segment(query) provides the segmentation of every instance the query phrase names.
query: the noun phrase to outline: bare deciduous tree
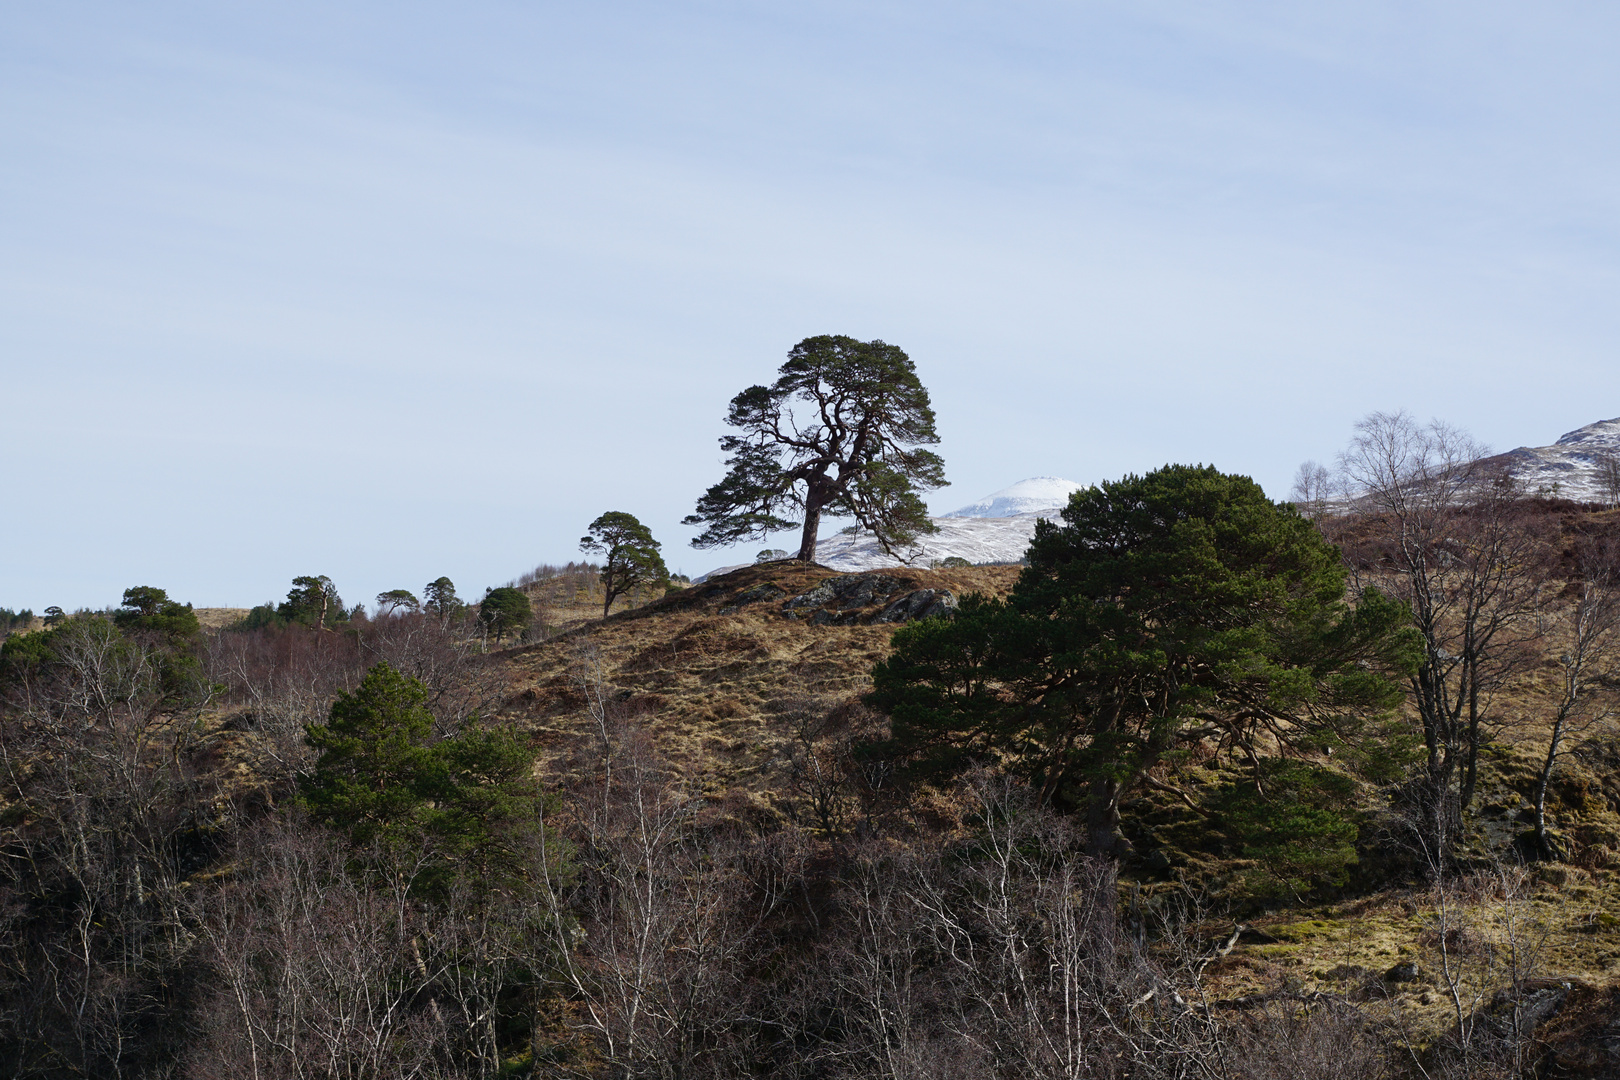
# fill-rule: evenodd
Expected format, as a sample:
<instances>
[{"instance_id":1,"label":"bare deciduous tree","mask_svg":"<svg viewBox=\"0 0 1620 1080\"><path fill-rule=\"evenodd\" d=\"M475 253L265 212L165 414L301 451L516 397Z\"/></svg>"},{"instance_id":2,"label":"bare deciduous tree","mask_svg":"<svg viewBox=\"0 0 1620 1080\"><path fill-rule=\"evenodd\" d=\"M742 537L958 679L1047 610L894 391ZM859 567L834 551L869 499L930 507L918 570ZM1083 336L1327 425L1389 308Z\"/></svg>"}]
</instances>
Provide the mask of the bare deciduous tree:
<instances>
[{"instance_id":1,"label":"bare deciduous tree","mask_svg":"<svg viewBox=\"0 0 1620 1080\"><path fill-rule=\"evenodd\" d=\"M1308 460L1299 465L1289 497L1290 501L1304 514L1312 519L1319 521L1326 513L1334 494L1334 478L1332 472L1325 466L1313 460Z\"/></svg>"},{"instance_id":2,"label":"bare deciduous tree","mask_svg":"<svg viewBox=\"0 0 1620 1080\"><path fill-rule=\"evenodd\" d=\"M1563 647L1558 656L1561 690L1550 721L1547 747L1534 789L1535 837L1536 856L1547 857L1555 854L1547 826L1546 802L1554 771L1568 741L1594 728L1612 715L1614 696L1611 686L1616 664L1615 647L1620 636L1620 546L1611 540L1599 540L1587 543L1576 555L1576 596L1559 635Z\"/></svg>"},{"instance_id":3,"label":"bare deciduous tree","mask_svg":"<svg viewBox=\"0 0 1620 1080\"><path fill-rule=\"evenodd\" d=\"M1428 1050L1425 1075L1469 1080L1533 1075L1536 1062L1534 1031L1561 999L1547 996L1536 980L1549 933L1525 900L1528 878L1522 867L1501 866L1463 876L1454 876L1443 862L1436 862L1427 898L1431 904L1427 930L1420 937L1422 967L1414 970L1435 982L1449 1009L1451 1023L1448 1035ZM1409 1032L1404 1039L1413 1062L1419 1062L1415 1036Z\"/></svg>"},{"instance_id":4,"label":"bare deciduous tree","mask_svg":"<svg viewBox=\"0 0 1620 1080\"><path fill-rule=\"evenodd\" d=\"M740 1012L743 962L759 926L781 897L770 889L761 894L744 871L739 849L699 823L703 800L658 754L646 733L615 714L615 701L596 656L583 654L579 676L596 729L592 766L542 832L533 869L563 986L580 1004L578 1026L592 1036L617 1075L629 1077L692 1077L726 1039ZM553 835L570 841L567 868Z\"/></svg>"},{"instance_id":5,"label":"bare deciduous tree","mask_svg":"<svg viewBox=\"0 0 1620 1080\"><path fill-rule=\"evenodd\" d=\"M1386 1072L1386 1047L1355 1005L1283 988L1239 1002L1212 1003L1204 991L1206 967L1234 948L1237 932L1214 944L1200 940L1201 911L1166 909L1158 919L1143 914L1134 928L1120 919L1112 864L1083 855L1083 838L1071 822L1045 809L1019 784L983 772L970 776L961 795L970 805L965 842L930 848L869 841L853 852L841 904L844 920L830 936L827 971L844 1024L836 1056L843 1075L903 1080L940 1076L1077 1080L1082 1077L1201 1078L1228 1080L1324 1075L1371 1080Z\"/></svg>"},{"instance_id":6,"label":"bare deciduous tree","mask_svg":"<svg viewBox=\"0 0 1620 1080\"><path fill-rule=\"evenodd\" d=\"M179 1032L165 983L174 976L190 940L182 905L182 885L211 817L209 801L188 760L197 742L194 711L208 701L207 685L187 686L184 667L165 666L166 659L149 641L123 635L106 619L82 616L61 624L50 639L48 658L6 685L6 700L0 703L0 737L11 801L29 812L6 828L7 860L0 874L0 905L9 922L0 940L0 1038L19 1076L52 1061L86 1075L121 1076L143 1073L164 1056Z\"/></svg>"},{"instance_id":7,"label":"bare deciduous tree","mask_svg":"<svg viewBox=\"0 0 1620 1080\"><path fill-rule=\"evenodd\" d=\"M866 774L854 755L857 742L877 738L879 718L854 699L832 704L823 699L808 696L790 701L780 710L793 730L793 741L788 752L788 811L795 822L831 839L843 836L860 810Z\"/></svg>"},{"instance_id":8,"label":"bare deciduous tree","mask_svg":"<svg viewBox=\"0 0 1620 1080\"><path fill-rule=\"evenodd\" d=\"M1610 507L1620 507L1620 454L1613 451L1601 451L1593 455L1593 462L1595 475L1599 489Z\"/></svg>"},{"instance_id":9,"label":"bare deciduous tree","mask_svg":"<svg viewBox=\"0 0 1620 1080\"><path fill-rule=\"evenodd\" d=\"M240 1076L261 1080L349 1078L367 1080L454 1075L452 1050L462 1049L432 991L448 960L440 954L424 954L423 942L435 942L429 914L407 896L410 867L394 873L358 870L345 844L299 821L269 823L239 851L240 875L201 903L197 923L213 990L200 1014L201 1036L188 1061L188 1074L199 1077Z\"/></svg>"},{"instance_id":10,"label":"bare deciduous tree","mask_svg":"<svg viewBox=\"0 0 1620 1080\"><path fill-rule=\"evenodd\" d=\"M1410 696L1420 719L1426 752L1425 777L1418 797L1425 814L1436 819L1431 834L1456 832L1438 819L1466 811L1476 788L1479 751L1499 719L1493 712L1493 696L1506 681L1533 662L1546 581L1543 542L1525 512L1521 487L1510 473L1484 460L1486 449L1463 432L1437 421L1422 426L1405 412L1372 414L1357 424L1355 436L1339 460L1339 472L1351 500L1340 526L1356 584L1381 588L1409 606L1422 643L1422 663L1410 682Z\"/></svg>"}]
</instances>

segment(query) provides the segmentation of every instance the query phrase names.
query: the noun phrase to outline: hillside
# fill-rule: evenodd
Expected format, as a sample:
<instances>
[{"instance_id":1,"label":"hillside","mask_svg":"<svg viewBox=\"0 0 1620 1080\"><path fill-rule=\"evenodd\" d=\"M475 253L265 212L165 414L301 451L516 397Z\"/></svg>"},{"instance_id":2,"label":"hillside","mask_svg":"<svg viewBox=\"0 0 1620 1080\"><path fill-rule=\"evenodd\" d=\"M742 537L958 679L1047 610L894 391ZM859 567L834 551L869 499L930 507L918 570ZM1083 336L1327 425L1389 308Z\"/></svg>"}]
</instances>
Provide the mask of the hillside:
<instances>
[{"instance_id":1,"label":"hillside","mask_svg":"<svg viewBox=\"0 0 1620 1080\"><path fill-rule=\"evenodd\" d=\"M787 817L789 762L804 714L849 706L869 685L869 667L885 655L896 623L879 621L891 604L930 589L944 602L972 591L1004 596L1018 576L1016 566L927 570L906 568L848 576L826 567L782 561L739 569L650 603L583 626L542 644L507 650L498 657L509 684L504 716L534 731L551 769L566 769L571 755L591 734L593 720L587 707L596 680L623 715L641 718L665 753L708 791L770 817ZM855 587L840 596L831 587L846 583Z\"/></svg>"},{"instance_id":2,"label":"hillside","mask_svg":"<svg viewBox=\"0 0 1620 1080\"><path fill-rule=\"evenodd\" d=\"M8 787L0 805L10 875L0 879L9 932L0 942L0 1053L7 1069L53 1076L59 1048L115 1033L151 1061L202 1061L198 1075L225 1075L294 1012L304 1039L364 1037L408 1056L482 1063L460 1075L553 1076L654 1075L680 1053L691 1076L872 1076L899 1035L882 1025L899 1009L915 1034L903 1076L1000 1076L954 1027L1004 1039L998 1055L1053 1028L1016 1026L993 1002L1022 993L1019 1016L1059 1016L1083 1037L1075 1052L1131 1060L1131 1077L1184 1077L1176 1062L1234 1053L1227 1080L1329 1075L1350 1080L1448 1074L1463 1030L1472 1076L1613 1076L1612 1030L1620 1029L1620 732L1601 709L1588 715L1554 771L1547 808L1556 857L1525 862L1535 784L1561 688L1583 553L1620 542L1620 513L1542 498L1516 507L1548 567L1512 671L1492 685L1476 795L1453 860L1425 865L1404 798L1421 756L1388 737L1401 772L1358 767L1355 741L1291 742L1210 728L1156 763L1120 807L1118 863L1084 859L1077 813L1051 811L989 769L929 782L866 750L889 726L861 703L898 627L955 609L968 593L1008 594L1019 566L842 570L787 561L750 565L662 595L636 594L605 619L592 567L541 567L517 580L537 611L530 639L502 647L463 615L411 612L324 629L295 625L207 633L192 641L202 703L176 710L161 681L125 683L126 697L82 692L121 670L37 668L0 703ZM320 769L306 735L381 662L421 683L416 746L354 790L419 800L393 843L288 804ZM407 770L440 747L511 747L506 786L447 815L447 777L502 775L466 764L423 780ZM406 882L447 867L435 828L469 828L513 805L524 809L487 838L502 854L494 868L450 846L465 887L421 891ZM1357 570L1387 584L1386 522L1324 522ZM66 625L67 640L99 648L116 639L108 620L89 614ZM86 974L78 1000L53 989L64 940ZM657 1000L631 1050L621 1042L629 992ZM1340 801L1288 801L1289 769Z\"/></svg>"},{"instance_id":3,"label":"hillside","mask_svg":"<svg viewBox=\"0 0 1620 1080\"><path fill-rule=\"evenodd\" d=\"M822 567L780 562L740 569L653 603L581 627L554 641L504 651L496 657L507 681L503 717L532 732L543 751L544 771L561 783L597 738L593 702L643 727L681 772L728 818L764 830L811 818L798 771L815 747L882 733L881 723L858 707L872 664L887 655L893 625L871 621L891 601L919 589L1006 594L1016 578L1017 567L872 571L850 576ZM1249 927L1228 954L1210 968L1212 992L1234 999L1288 984L1300 992L1378 998L1381 1010L1430 1031L1443 1027L1450 1005L1438 991L1431 931L1436 914L1428 891L1400 873L1386 881L1377 826L1363 835L1363 870L1344 898L1331 902L1246 899L1242 882L1250 863L1209 835L1209 821L1170 793L1181 789L1201 801L1248 774L1246 763L1209 747L1163 775L1165 789L1147 792L1128 806L1124 830L1136 842L1124 873L1141 898L1181 896L1190 888ZM1550 706L1550 667L1525 674L1506 694L1523 725L1505 730L1486 763L1483 865L1502 859L1506 878L1480 882L1465 909L1470 934L1495 935L1506 912L1536 933L1538 977L1568 982L1593 1002L1620 986L1620 749L1612 733L1586 740L1585 749L1562 770L1556 796L1560 825L1582 852L1572 865L1517 869L1511 841L1523 816L1540 741L1537 719ZM785 615L782 605L830 582L873 582L867 602L847 605L833 600ZM948 828L952 811L943 802L910 808L911 820ZM1421 973L1407 982L1384 980L1382 973L1413 961Z\"/></svg>"},{"instance_id":4,"label":"hillside","mask_svg":"<svg viewBox=\"0 0 1620 1080\"><path fill-rule=\"evenodd\" d=\"M1620 478L1613 463L1620 452L1620 417L1590 424L1562 435L1551 445L1539 447L1520 447L1491 459L1502 461L1525 483L1527 490L1544 492L1567 499L1609 505L1617 500L1615 485Z\"/></svg>"}]
</instances>

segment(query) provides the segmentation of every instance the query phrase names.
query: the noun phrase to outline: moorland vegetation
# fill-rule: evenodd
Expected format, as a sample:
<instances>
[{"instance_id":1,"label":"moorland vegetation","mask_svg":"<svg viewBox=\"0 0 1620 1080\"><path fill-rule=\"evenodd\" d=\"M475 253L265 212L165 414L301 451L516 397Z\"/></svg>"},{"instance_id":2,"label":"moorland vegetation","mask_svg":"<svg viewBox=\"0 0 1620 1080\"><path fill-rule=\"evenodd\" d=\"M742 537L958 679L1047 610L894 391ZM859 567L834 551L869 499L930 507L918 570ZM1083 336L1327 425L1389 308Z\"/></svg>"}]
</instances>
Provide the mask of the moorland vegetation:
<instances>
[{"instance_id":1,"label":"moorland vegetation","mask_svg":"<svg viewBox=\"0 0 1620 1080\"><path fill-rule=\"evenodd\" d=\"M905 567L843 575L798 558L771 558L698 584L668 580L649 533L627 513L602 515L589 535L618 566L541 567L469 603L447 578L348 607L324 576L297 577L286 599L216 622L150 585L129 588L118 608L19 621L0 649L0 1071L16 1076L363 1077L1501 1077L1614 1075L1620 1008L1620 744L1610 724L1620 678L1620 512L1524 491L1456 432L1399 415L1369 417L1334 470L1309 469L1290 504L1209 466L1173 466L1084 490L1038 532L1024 565Z\"/></svg>"}]
</instances>

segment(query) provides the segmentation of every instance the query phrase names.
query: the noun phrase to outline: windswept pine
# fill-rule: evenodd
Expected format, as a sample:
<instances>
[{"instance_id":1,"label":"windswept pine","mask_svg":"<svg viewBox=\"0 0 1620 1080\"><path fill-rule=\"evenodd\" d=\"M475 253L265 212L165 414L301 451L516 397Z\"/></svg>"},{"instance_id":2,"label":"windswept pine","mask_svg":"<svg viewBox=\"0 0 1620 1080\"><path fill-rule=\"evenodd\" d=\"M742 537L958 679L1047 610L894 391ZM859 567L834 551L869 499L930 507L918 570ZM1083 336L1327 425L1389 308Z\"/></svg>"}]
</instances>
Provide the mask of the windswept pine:
<instances>
[{"instance_id":1,"label":"windswept pine","mask_svg":"<svg viewBox=\"0 0 1620 1080\"><path fill-rule=\"evenodd\" d=\"M725 422L743 433L723 437L719 444L727 455L728 474L704 494L685 524L706 526L693 545L701 549L730 545L794 527L802 529L797 559L813 563L822 514L847 515L873 534L885 552L892 554L918 536L935 531L919 493L945 486L943 460L925 447L939 443L929 396L904 350L880 340L861 342L844 335L806 338L792 349L774 385L749 387L733 399ZM797 509L799 521L786 516Z\"/></svg>"}]
</instances>

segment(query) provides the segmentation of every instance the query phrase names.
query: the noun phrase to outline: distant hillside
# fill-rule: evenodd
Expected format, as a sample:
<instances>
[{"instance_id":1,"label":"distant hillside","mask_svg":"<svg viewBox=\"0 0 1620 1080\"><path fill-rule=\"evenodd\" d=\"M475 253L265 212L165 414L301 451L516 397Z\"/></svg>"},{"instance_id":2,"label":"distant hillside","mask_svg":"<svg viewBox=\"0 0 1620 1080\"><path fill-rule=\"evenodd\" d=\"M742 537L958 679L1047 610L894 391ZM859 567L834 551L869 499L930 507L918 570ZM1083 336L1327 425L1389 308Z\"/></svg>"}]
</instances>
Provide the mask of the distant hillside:
<instances>
[{"instance_id":1,"label":"distant hillside","mask_svg":"<svg viewBox=\"0 0 1620 1080\"><path fill-rule=\"evenodd\" d=\"M973 564L1019 562L1033 537L1036 520L1055 518L1073 491L1082 490L1081 484L1055 477L1037 477L1021 481L932 521L941 531L923 538L901 558L883 552L869 532L846 532L822 539L817 548L817 563L831 568L850 572L904 565L927 566L950 557L959 557Z\"/></svg>"},{"instance_id":2,"label":"distant hillside","mask_svg":"<svg viewBox=\"0 0 1620 1080\"><path fill-rule=\"evenodd\" d=\"M1046 512L1054 512L1064 506L1073 492L1083 490L1085 486L1059 477L1044 476L1026 479L943 516L947 518L988 518L1009 517Z\"/></svg>"},{"instance_id":3,"label":"distant hillside","mask_svg":"<svg viewBox=\"0 0 1620 1080\"><path fill-rule=\"evenodd\" d=\"M1608 503L1614 499L1601 476L1604 456L1620 455L1620 417L1593 423L1562 435L1550 446L1518 448L1493 458L1504 462L1533 490L1546 489L1547 493L1580 502Z\"/></svg>"}]
</instances>

